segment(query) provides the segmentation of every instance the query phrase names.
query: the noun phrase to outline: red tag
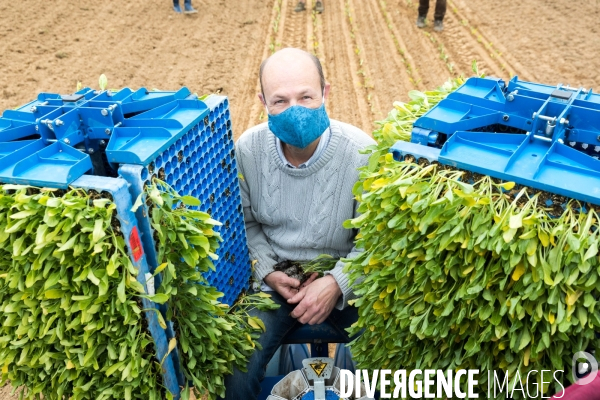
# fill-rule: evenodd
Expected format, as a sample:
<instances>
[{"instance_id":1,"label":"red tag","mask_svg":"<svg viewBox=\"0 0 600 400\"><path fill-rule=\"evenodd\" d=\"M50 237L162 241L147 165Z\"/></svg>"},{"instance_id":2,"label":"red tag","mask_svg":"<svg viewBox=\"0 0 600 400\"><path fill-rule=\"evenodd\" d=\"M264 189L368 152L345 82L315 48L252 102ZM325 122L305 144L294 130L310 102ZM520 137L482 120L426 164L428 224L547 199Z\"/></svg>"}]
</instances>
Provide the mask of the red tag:
<instances>
[{"instance_id":1,"label":"red tag","mask_svg":"<svg viewBox=\"0 0 600 400\"><path fill-rule=\"evenodd\" d=\"M133 256L135 262L139 261L143 254L143 247L142 247L137 227L136 225L132 230L131 235L130 233L129 243Z\"/></svg>"}]
</instances>

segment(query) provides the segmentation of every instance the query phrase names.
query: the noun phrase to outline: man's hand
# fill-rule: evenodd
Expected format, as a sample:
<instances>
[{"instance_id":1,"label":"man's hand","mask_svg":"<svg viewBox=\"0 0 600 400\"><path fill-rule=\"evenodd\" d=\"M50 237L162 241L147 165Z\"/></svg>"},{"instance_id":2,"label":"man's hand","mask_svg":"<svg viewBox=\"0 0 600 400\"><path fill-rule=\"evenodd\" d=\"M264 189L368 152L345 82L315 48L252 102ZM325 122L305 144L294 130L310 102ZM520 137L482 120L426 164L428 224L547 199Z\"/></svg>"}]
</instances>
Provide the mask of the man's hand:
<instances>
[{"instance_id":1,"label":"man's hand","mask_svg":"<svg viewBox=\"0 0 600 400\"><path fill-rule=\"evenodd\" d=\"M298 279L292 278L287 275L283 272L279 271L276 271L271 273L264 278L265 283L278 293L285 299L288 300L297 295L300 286L300 282Z\"/></svg>"},{"instance_id":2,"label":"man's hand","mask_svg":"<svg viewBox=\"0 0 600 400\"><path fill-rule=\"evenodd\" d=\"M294 296L287 301L291 304L298 304L292 312L291 316L298 319L299 323L312 325L322 323L329 315L333 309L339 297L342 293L335 279L330 274L316 280L303 288Z\"/></svg>"}]
</instances>

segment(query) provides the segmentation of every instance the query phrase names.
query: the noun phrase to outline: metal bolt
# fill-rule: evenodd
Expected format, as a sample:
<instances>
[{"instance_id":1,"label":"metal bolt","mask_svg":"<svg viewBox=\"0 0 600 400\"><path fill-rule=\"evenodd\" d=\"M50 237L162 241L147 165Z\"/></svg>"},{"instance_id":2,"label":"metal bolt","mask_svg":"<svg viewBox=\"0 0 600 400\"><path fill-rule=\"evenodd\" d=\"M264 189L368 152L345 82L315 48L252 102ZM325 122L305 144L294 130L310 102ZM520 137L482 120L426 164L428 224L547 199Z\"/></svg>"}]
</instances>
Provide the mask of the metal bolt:
<instances>
[{"instance_id":1,"label":"metal bolt","mask_svg":"<svg viewBox=\"0 0 600 400\"><path fill-rule=\"evenodd\" d=\"M595 152L600 152L600 146L595 146L594 149Z\"/></svg>"},{"instance_id":2,"label":"metal bolt","mask_svg":"<svg viewBox=\"0 0 600 400\"><path fill-rule=\"evenodd\" d=\"M93 148L89 148L88 151L89 154L93 154L94 153L94 149Z\"/></svg>"},{"instance_id":3,"label":"metal bolt","mask_svg":"<svg viewBox=\"0 0 600 400\"><path fill-rule=\"evenodd\" d=\"M586 143L582 143L581 147L584 149L587 149L588 148L588 144Z\"/></svg>"},{"instance_id":4,"label":"metal bolt","mask_svg":"<svg viewBox=\"0 0 600 400\"><path fill-rule=\"evenodd\" d=\"M37 112L37 108L36 106L32 106L30 110L32 113L36 113Z\"/></svg>"},{"instance_id":5,"label":"metal bolt","mask_svg":"<svg viewBox=\"0 0 600 400\"><path fill-rule=\"evenodd\" d=\"M597 137L597 141L599 141L600 143L600 135L598 136Z\"/></svg>"},{"instance_id":6,"label":"metal bolt","mask_svg":"<svg viewBox=\"0 0 600 400\"><path fill-rule=\"evenodd\" d=\"M103 116L107 116L108 115L108 111L105 109L103 109L102 108L101 113Z\"/></svg>"},{"instance_id":7,"label":"metal bolt","mask_svg":"<svg viewBox=\"0 0 600 400\"><path fill-rule=\"evenodd\" d=\"M504 114L502 118L504 121L508 121L510 117L508 117L510 116L506 114L505 115Z\"/></svg>"},{"instance_id":8,"label":"metal bolt","mask_svg":"<svg viewBox=\"0 0 600 400\"><path fill-rule=\"evenodd\" d=\"M111 130L108 128L105 129L105 134L110 135L111 134Z\"/></svg>"},{"instance_id":9,"label":"metal bolt","mask_svg":"<svg viewBox=\"0 0 600 400\"><path fill-rule=\"evenodd\" d=\"M99 144L103 146L106 145L106 141L104 140L102 140L98 143L101 143Z\"/></svg>"},{"instance_id":10,"label":"metal bolt","mask_svg":"<svg viewBox=\"0 0 600 400\"><path fill-rule=\"evenodd\" d=\"M65 138L64 141L64 143L69 144L70 144L70 140L67 138Z\"/></svg>"},{"instance_id":11,"label":"metal bolt","mask_svg":"<svg viewBox=\"0 0 600 400\"><path fill-rule=\"evenodd\" d=\"M572 147L574 147L576 144L576 142L572 141L568 143L570 144L569 145Z\"/></svg>"},{"instance_id":12,"label":"metal bolt","mask_svg":"<svg viewBox=\"0 0 600 400\"><path fill-rule=\"evenodd\" d=\"M560 121L560 123L564 125L568 125L569 124L569 120L565 119L566 118L561 118Z\"/></svg>"},{"instance_id":13,"label":"metal bolt","mask_svg":"<svg viewBox=\"0 0 600 400\"><path fill-rule=\"evenodd\" d=\"M62 120L58 119L57 118L54 122L56 126L60 126L64 125L64 122Z\"/></svg>"},{"instance_id":14,"label":"metal bolt","mask_svg":"<svg viewBox=\"0 0 600 400\"><path fill-rule=\"evenodd\" d=\"M37 125L35 125L35 130L38 131L39 131L39 126Z\"/></svg>"},{"instance_id":15,"label":"metal bolt","mask_svg":"<svg viewBox=\"0 0 600 400\"><path fill-rule=\"evenodd\" d=\"M558 139L558 142L562 144L564 144L564 143L563 139Z\"/></svg>"}]
</instances>

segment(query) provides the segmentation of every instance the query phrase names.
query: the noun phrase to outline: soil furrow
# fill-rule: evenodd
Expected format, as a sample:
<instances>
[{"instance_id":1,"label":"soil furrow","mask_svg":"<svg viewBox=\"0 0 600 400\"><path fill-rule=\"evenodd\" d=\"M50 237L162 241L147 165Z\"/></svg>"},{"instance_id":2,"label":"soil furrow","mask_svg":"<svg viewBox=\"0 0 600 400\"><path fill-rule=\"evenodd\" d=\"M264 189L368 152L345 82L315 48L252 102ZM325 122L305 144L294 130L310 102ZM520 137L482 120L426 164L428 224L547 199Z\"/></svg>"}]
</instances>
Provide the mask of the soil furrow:
<instances>
[{"instance_id":1,"label":"soil furrow","mask_svg":"<svg viewBox=\"0 0 600 400\"><path fill-rule=\"evenodd\" d=\"M592 56L600 49L598 20L600 16L600 3L596 1L574 0L567 2L558 0L532 1L507 0L502 2L494 2L487 0L456 1L459 5L458 9L466 14L471 25L477 27L508 61L518 60L512 64L521 79L554 85L561 82L569 83L573 86L596 87L600 86L600 59Z\"/></svg>"},{"instance_id":2,"label":"soil furrow","mask_svg":"<svg viewBox=\"0 0 600 400\"><path fill-rule=\"evenodd\" d=\"M456 74L455 69L450 70L446 62L440 58L438 49L439 44L432 42L430 33L424 34L424 32L417 28L415 23L417 16L416 10L405 2L401 2L393 7L382 0L380 0L380 5L386 10L391 23L388 25L397 39L399 46L404 53L404 56L414 68L414 77L417 81L419 89L423 90L439 86L450 76ZM401 93L400 98L404 100L408 100L407 93Z\"/></svg>"},{"instance_id":3,"label":"soil furrow","mask_svg":"<svg viewBox=\"0 0 600 400\"><path fill-rule=\"evenodd\" d=\"M593 56L598 51L600 7L597 1L523 0L450 0L443 33L435 33L432 28L434 0L430 0L429 26L422 30L415 28L418 0L325 0L325 12L321 15L311 13L315 0L307 0L307 12L293 13L297 0L250 0L244 1L192 0L199 13L191 16L174 14L171 3L161 0L131 0L120 4L82 0L78 3L31 0L0 4L0 71L0 110L13 108L32 100L41 92L71 93L79 80L86 86L97 87L98 75L107 74L110 89L125 87L174 90L184 85L201 95L219 90L230 98L234 136L266 118L257 97L259 63L275 50L285 46L300 47L317 54L322 60L326 76L334 86L328 108L332 116L370 130L373 121L389 110L391 100L405 101L410 88L426 89L439 86L451 75L472 76L471 63L476 59L482 72L506 79L516 73L521 79L555 85L561 82L588 88L600 86L600 59ZM352 22L346 14L347 3L353 7Z\"/></svg>"},{"instance_id":4,"label":"soil furrow","mask_svg":"<svg viewBox=\"0 0 600 400\"><path fill-rule=\"evenodd\" d=\"M397 51L409 77L414 87L418 89L424 89L422 77L415 64L415 61L413 57L408 51L406 45L393 20L392 16L387 7L386 1L382 0L374 0L377 4L380 13L379 15L383 22L387 27L396 51Z\"/></svg>"},{"instance_id":5,"label":"soil furrow","mask_svg":"<svg viewBox=\"0 0 600 400\"><path fill-rule=\"evenodd\" d=\"M392 107L393 102L399 99L401 93L406 93L418 87L412 77L412 67L398 51L395 45L393 36L388 28L383 26L379 29L374 29L372 35L359 35L358 41L361 54L362 66L365 70L365 83L370 90L372 109L376 120L382 119ZM382 13L378 0L354 1L357 26L359 30L364 26L385 25L385 17Z\"/></svg>"},{"instance_id":6,"label":"soil furrow","mask_svg":"<svg viewBox=\"0 0 600 400\"><path fill-rule=\"evenodd\" d=\"M300 48L302 49L309 50L307 46L307 38L308 34L306 28L309 11L301 12L294 12L295 2L294 0L286 0L287 4L286 17L282 31L281 48L290 47Z\"/></svg>"},{"instance_id":7,"label":"soil furrow","mask_svg":"<svg viewBox=\"0 0 600 400\"><path fill-rule=\"evenodd\" d=\"M503 71L502 66L493 59L483 45L474 38L469 31L468 27L464 26L457 16L452 12L447 12L444 22L445 28L445 32L441 34L433 32L432 35L442 44L449 54L453 55L458 64L461 64L461 69L466 76L472 75L471 66L472 61L476 60L478 64L479 70L487 75L492 75L500 77L507 77L508 73Z\"/></svg>"},{"instance_id":8,"label":"soil furrow","mask_svg":"<svg viewBox=\"0 0 600 400\"><path fill-rule=\"evenodd\" d=\"M531 75L516 59L506 52L501 43L487 30L485 30L475 24L478 20L467 6L464 1L458 1L456 2L448 2L449 9L455 14L461 22L470 32L479 43L484 47L491 57L496 59L500 67L505 71L504 75L511 75L509 76L519 75L522 79L531 80Z\"/></svg>"},{"instance_id":9,"label":"soil furrow","mask_svg":"<svg viewBox=\"0 0 600 400\"><path fill-rule=\"evenodd\" d=\"M250 100L246 109L246 118L244 126L244 130L248 129L257 124L266 121L267 116L263 105L256 97L260 90L260 86L259 71L260 63L275 51L276 42L281 30L281 22L286 19L283 13L282 6L285 6L285 0L275 0L272 4L272 9L270 19L268 24L267 33L263 42L262 52L259 60L257 60L258 67L256 68L254 78L248 78L252 80L250 84L254 92L254 96L250 91L250 96L253 100Z\"/></svg>"},{"instance_id":10,"label":"soil furrow","mask_svg":"<svg viewBox=\"0 0 600 400\"><path fill-rule=\"evenodd\" d=\"M363 90L362 84L357 73L360 68L354 54L354 45L347 25L344 0L332 0L325 4L327 8L322 17L322 23L324 55L322 61L327 71L326 79L331 83L331 94L327 104L330 117L350 123L368 132L371 130L371 121L369 108Z\"/></svg>"},{"instance_id":11,"label":"soil furrow","mask_svg":"<svg viewBox=\"0 0 600 400\"><path fill-rule=\"evenodd\" d=\"M263 58L255 57L246 57L243 74L244 78L244 82L241 88L242 92L240 96L241 106L237 118L238 124L234 126L234 135L236 139L247 129L255 124L253 118L257 104L261 104L256 97L260 90L260 86L258 76L260 64L267 55L269 51L269 46L271 39L272 26L277 14L276 6L279 0L270 0L268 5L271 10L271 16L269 20L261 26L262 29L255 31L253 39L250 44L249 54L262 54ZM231 119L235 121L236 114L234 113Z\"/></svg>"}]
</instances>

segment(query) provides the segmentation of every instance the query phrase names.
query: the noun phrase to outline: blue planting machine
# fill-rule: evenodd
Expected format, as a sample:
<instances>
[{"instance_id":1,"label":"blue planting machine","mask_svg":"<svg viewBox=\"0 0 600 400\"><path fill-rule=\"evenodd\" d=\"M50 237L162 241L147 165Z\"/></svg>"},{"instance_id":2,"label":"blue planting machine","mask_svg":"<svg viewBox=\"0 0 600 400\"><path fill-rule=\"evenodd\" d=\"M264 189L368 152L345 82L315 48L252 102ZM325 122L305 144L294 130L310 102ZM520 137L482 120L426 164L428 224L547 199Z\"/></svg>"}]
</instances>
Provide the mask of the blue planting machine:
<instances>
[{"instance_id":1,"label":"blue planting machine","mask_svg":"<svg viewBox=\"0 0 600 400\"><path fill-rule=\"evenodd\" d=\"M148 209L145 204L132 213L132 205L153 176L167 182L181 194L196 196L202 204L196 208L209 213L224 224L216 229L224 239L217 253L219 259L214 263L216 271L205 275L209 283L225 294L220 300L231 305L243 290L248 288L251 270L242 211L228 101L224 96L210 96L202 102L186 88L173 92L123 89L119 91L97 91L86 88L71 95L41 93L36 100L14 110L6 110L0 119L0 182L65 189L71 187L109 193L117 206L117 216L128 245L131 259L139 270L138 280L146 287L146 273L152 274L158 263ZM176 349L163 362L163 381L166 388L177 398L184 381ZM166 330L160 328L155 312L145 312L148 326L157 346L157 359L162 360L167 351L169 339L176 335L169 321ZM157 307L164 313L164 308L143 299L145 308ZM155 287L160 285L160 276L156 276Z\"/></svg>"},{"instance_id":2,"label":"blue planting machine","mask_svg":"<svg viewBox=\"0 0 600 400\"><path fill-rule=\"evenodd\" d=\"M474 77L468 80L414 123L411 142L397 142L390 150L398 161L411 156L416 160L423 159L508 181L557 195L554 201L563 202L560 196L600 205L600 95L585 89L560 85L552 86L520 81L516 76L507 83L499 79ZM551 207L554 200L548 198L545 203Z\"/></svg>"}]
</instances>

